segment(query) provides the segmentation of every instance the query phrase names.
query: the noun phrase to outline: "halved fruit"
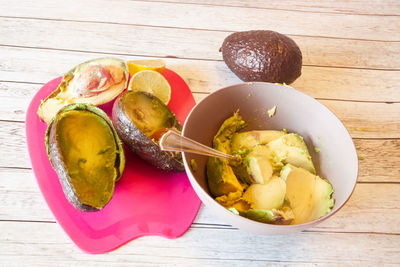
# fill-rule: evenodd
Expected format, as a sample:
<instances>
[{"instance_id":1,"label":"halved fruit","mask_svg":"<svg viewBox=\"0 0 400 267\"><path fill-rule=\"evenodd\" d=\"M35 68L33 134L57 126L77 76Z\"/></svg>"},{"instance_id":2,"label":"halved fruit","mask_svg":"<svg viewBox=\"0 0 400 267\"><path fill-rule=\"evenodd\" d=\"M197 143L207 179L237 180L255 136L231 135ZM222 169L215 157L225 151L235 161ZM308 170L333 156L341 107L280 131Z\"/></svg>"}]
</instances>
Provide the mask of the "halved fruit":
<instances>
[{"instance_id":1,"label":"halved fruit","mask_svg":"<svg viewBox=\"0 0 400 267\"><path fill-rule=\"evenodd\" d=\"M121 138L128 147L142 158L160 169L171 171L184 171L181 153L175 153L162 151L159 146L159 140L164 133L169 129L174 129L181 132L182 126L169 108L156 97L146 92L134 91L128 91L123 94L114 102L113 111L113 122L118 133Z\"/></svg>"},{"instance_id":2,"label":"halved fruit","mask_svg":"<svg viewBox=\"0 0 400 267\"><path fill-rule=\"evenodd\" d=\"M164 76L157 72L152 70L145 70L136 73L131 79L129 83L128 90L146 92L151 94L159 98L166 106L169 102L171 97L171 88L168 82L164 77Z\"/></svg>"},{"instance_id":3,"label":"halved fruit","mask_svg":"<svg viewBox=\"0 0 400 267\"><path fill-rule=\"evenodd\" d=\"M102 209L111 199L113 195L115 183L122 175L125 164L125 159L122 144L107 114L97 107L83 104L73 104L63 108L54 118L49 125L46 132L46 148L51 163L59 178L65 195L69 202L77 209L83 211L93 211Z\"/></svg>"},{"instance_id":4,"label":"halved fruit","mask_svg":"<svg viewBox=\"0 0 400 267\"><path fill-rule=\"evenodd\" d=\"M111 58L100 58L83 63L77 66L64 75L60 84L41 104L38 109L37 113L42 121L49 123L51 120L60 109L70 104L77 103L82 103L94 105L100 105L111 101L119 95L127 86L129 75L125 62L119 59Z\"/></svg>"},{"instance_id":5,"label":"halved fruit","mask_svg":"<svg viewBox=\"0 0 400 267\"><path fill-rule=\"evenodd\" d=\"M159 59L154 59L152 60L137 60L127 61L127 64L130 75L132 76L138 72L140 71L147 70L151 70L156 71L162 74L164 70L166 65L164 61Z\"/></svg>"}]
</instances>

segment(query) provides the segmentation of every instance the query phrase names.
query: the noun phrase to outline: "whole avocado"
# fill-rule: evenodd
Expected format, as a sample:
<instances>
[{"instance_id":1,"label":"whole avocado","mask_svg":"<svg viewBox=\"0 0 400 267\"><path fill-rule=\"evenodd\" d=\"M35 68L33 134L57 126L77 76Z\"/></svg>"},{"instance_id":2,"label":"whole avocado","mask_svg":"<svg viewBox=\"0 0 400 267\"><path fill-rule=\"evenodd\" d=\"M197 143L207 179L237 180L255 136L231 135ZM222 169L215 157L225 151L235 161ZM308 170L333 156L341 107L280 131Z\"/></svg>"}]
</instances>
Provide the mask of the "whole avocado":
<instances>
[{"instance_id":1,"label":"whole avocado","mask_svg":"<svg viewBox=\"0 0 400 267\"><path fill-rule=\"evenodd\" d=\"M242 80L247 82L252 81L260 81L276 83L284 83L289 84L295 81L301 75L302 59L302 54L296 43L290 38L277 32L265 30L255 30L251 31L237 32L226 37L220 50L222 52L223 58L228 67Z\"/></svg>"}]
</instances>

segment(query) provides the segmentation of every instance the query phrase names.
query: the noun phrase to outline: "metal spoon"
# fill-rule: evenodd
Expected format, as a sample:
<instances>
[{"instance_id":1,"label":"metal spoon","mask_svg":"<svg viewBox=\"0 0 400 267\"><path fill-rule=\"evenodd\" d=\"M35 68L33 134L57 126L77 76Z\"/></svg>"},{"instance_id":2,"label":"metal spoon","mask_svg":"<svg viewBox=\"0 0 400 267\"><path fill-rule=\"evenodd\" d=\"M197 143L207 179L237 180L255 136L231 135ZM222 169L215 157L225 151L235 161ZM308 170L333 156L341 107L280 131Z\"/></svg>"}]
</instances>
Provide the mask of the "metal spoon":
<instances>
[{"instance_id":1,"label":"metal spoon","mask_svg":"<svg viewBox=\"0 0 400 267\"><path fill-rule=\"evenodd\" d=\"M197 142L189 138L182 136L177 130L170 129L164 134L162 136L159 142L160 147L163 151L186 152L204 155L209 156L231 160L239 161L241 160L240 156L236 156L227 154L211 148Z\"/></svg>"}]
</instances>

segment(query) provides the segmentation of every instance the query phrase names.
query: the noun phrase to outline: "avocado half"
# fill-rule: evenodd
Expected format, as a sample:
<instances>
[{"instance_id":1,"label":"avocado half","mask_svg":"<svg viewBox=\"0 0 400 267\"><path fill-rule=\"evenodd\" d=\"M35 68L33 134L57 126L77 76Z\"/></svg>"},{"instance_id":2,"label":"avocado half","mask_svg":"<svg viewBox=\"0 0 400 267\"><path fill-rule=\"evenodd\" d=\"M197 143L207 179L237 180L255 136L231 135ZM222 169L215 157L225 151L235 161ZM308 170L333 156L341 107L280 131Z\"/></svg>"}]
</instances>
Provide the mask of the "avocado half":
<instances>
[{"instance_id":1,"label":"avocado half","mask_svg":"<svg viewBox=\"0 0 400 267\"><path fill-rule=\"evenodd\" d=\"M129 78L129 73L125 62L116 58L99 58L79 64L64 75L60 84L40 105L37 112L40 119L48 124L58 111L69 104L76 103L83 103L97 106L111 101L119 95L127 86Z\"/></svg>"},{"instance_id":2,"label":"avocado half","mask_svg":"<svg viewBox=\"0 0 400 267\"><path fill-rule=\"evenodd\" d=\"M52 120L48 126L45 140L47 153L51 163L59 178L64 193L68 201L77 209L81 211L96 211L102 209L112 198L114 191L115 183L122 175L125 164L125 158L122 144L115 130L111 121L105 112L94 106L83 104L71 104L61 109Z\"/></svg>"},{"instance_id":3,"label":"avocado half","mask_svg":"<svg viewBox=\"0 0 400 267\"><path fill-rule=\"evenodd\" d=\"M160 100L156 97L146 92L128 91L118 97L114 103L112 116L114 125L120 137L129 148L139 156L150 163L160 169L170 171L184 171L184 167L182 159L181 153L168 152L160 150L159 141L162 135L169 129L174 129L181 132L182 127L173 112Z\"/></svg>"}]
</instances>

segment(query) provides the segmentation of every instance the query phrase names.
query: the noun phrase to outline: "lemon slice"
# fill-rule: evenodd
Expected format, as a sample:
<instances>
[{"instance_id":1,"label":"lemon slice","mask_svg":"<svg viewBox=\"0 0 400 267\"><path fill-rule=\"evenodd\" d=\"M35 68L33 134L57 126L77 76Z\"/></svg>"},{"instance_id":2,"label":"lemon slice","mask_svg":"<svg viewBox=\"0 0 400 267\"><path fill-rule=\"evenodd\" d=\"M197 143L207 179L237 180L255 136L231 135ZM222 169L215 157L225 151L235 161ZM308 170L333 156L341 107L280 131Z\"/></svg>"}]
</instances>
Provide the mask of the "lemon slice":
<instances>
[{"instance_id":1,"label":"lemon slice","mask_svg":"<svg viewBox=\"0 0 400 267\"><path fill-rule=\"evenodd\" d=\"M142 70L144 71L137 72L131 79L128 86L128 90L148 92L157 97L166 105L169 103L171 96L171 89L170 85L163 75L155 71L151 70Z\"/></svg>"},{"instance_id":2,"label":"lemon slice","mask_svg":"<svg viewBox=\"0 0 400 267\"><path fill-rule=\"evenodd\" d=\"M161 73L164 71L166 65L164 61L159 59L154 59L156 60L137 60L127 61L127 64L129 72L132 76L135 74L140 71L147 70L152 70Z\"/></svg>"}]
</instances>

